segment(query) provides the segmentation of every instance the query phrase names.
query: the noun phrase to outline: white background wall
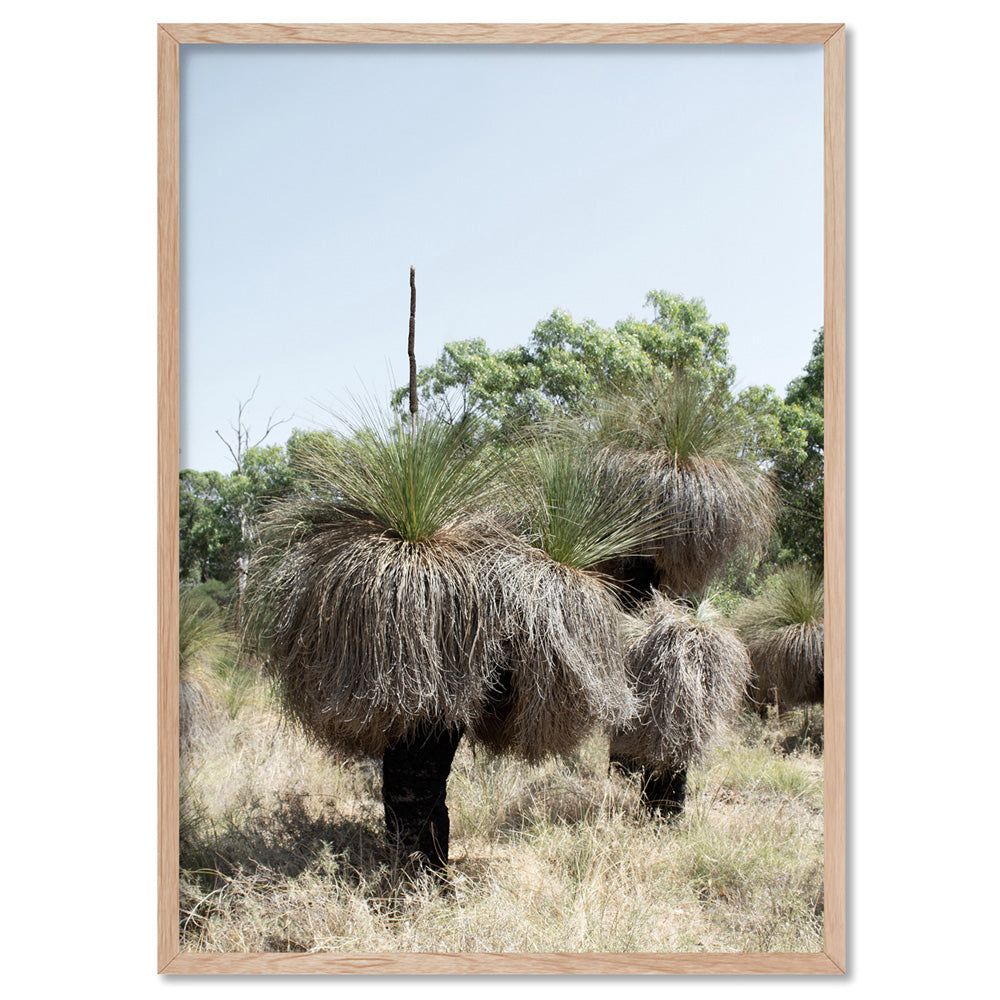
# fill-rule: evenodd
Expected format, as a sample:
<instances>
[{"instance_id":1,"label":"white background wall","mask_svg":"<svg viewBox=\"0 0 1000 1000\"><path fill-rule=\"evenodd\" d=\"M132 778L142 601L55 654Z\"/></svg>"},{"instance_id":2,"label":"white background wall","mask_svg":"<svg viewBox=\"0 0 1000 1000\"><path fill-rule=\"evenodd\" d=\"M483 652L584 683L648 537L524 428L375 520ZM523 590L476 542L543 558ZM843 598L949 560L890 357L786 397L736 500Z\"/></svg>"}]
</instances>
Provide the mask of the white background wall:
<instances>
[{"instance_id":1,"label":"white background wall","mask_svg":"<svg viewBox=\"0 0 1000 1000\"><path fill-rule=\"evenodd\" d=\"M155 30L156 21L845 21L849 28L849 853L849 980L633 980L621 986L647 996L665 989L704 996L727 990L843 989L874 998L892 989L983 996L996 912L995 748L998 662L994 644L997 495L991 427L998 357L995 161L997 15L984 5L862 2L506 3L95 3L20 6L7 11L1 68L4 99L4 355L0 367L3 440L4 663L3 872L5 977L14 994L144 997L162 989L324 989L325 980L164 981L155 977ZM594 996L616 984L592 980L337 980L341 993L403 988L415 996L573 989Z\"/></svg>"}]
</instances>

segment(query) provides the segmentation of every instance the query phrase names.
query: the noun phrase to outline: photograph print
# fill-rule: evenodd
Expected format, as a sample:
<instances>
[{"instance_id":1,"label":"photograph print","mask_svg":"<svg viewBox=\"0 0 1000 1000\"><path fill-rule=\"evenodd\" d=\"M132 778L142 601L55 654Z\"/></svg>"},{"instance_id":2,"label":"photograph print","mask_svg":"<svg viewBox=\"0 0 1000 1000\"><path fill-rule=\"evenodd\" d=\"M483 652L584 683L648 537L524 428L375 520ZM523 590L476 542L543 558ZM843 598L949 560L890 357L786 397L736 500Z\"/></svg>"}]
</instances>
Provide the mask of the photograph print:
<instances>
[{"instance_id":1,"label":"photograph print","mask_svg":"<svg viewBox=\"0 0 1000 1000\"><path fill-rule=\"evenodd\" d=\"M824 951L824 45L750 45L180 44L179 947L184 954L814 954Z\"/></svg>"}]
</instances>

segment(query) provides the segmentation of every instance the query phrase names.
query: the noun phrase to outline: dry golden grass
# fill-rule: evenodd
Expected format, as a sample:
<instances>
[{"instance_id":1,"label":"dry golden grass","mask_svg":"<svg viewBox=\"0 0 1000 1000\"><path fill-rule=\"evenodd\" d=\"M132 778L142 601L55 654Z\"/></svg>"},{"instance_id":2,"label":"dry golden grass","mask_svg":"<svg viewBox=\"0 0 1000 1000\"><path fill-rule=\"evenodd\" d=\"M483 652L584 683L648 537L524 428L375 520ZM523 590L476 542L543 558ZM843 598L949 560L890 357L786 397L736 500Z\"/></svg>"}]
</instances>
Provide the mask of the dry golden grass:
<instances>
[{"instance_id":1,"label":"dry golden grass","mask_svg":"<svg viewBox=\"0 0 1000 1000\"><path fill-rule=\"evenodd\" d=\"M645 821L634 784L607 771L607 740L595 735L574 754L533 767L519 761L476 754L463 742L448 788L452 825L450 885L408 881L391 867L383 844L379 765L335 760L325 755L251 693L239 711L216 712L185 749L182 834L181 947L199 951L402 951L470 952L822 951L822 757L817 745L818 717L786 716L781 728L748 716L716 743L691 776L691 792L684 816L674 824Z\"/></svg>"}]
</instances>

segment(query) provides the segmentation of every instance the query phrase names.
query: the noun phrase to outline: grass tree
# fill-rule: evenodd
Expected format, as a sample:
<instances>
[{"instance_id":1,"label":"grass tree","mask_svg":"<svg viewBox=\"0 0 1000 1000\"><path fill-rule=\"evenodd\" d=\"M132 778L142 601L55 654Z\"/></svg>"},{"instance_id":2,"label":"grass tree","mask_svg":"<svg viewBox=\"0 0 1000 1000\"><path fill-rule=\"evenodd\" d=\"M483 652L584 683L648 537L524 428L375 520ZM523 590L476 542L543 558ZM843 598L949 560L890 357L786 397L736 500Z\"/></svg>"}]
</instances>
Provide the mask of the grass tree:
<instances>
[{"instance_id":1,"label":"grass tree","mask_svg":"<svg viewBox=\"0 0 1000 1000\"><path fill-rule=\"evenodd\" d=\"M276 683L284 706L322 745L350 756L383 758L383 794L388 831L401 851L440 866L447 858L448 820L443 788L462 731L481 714L490 692L498 641L484 575L489 553L500 537L478 513L495 491L494 471L472 444L466 425L449 426L425 420L368 422L334 444L319 439L296 456L307 490L276 506L260 525L261 545L251 565L248 631Z\"/></svg>"},{"instance_id":2,"label":"grass tree","mask_svg":"<svg viewBox=\"0 0 1000 1000\"><path fill-rule=\"evenodd\" d=\"M808 567L800 564L781 571L772 577L759 597L742 605L734 619L748 647L753 669L749 697L758 710L765 711L768 704L775 704L777 711L824 701L824 591L822 579Z\"/></svg>"},{"instance_id":3,"label":"grass tree","mask_svg":"<svg viewBox=\"0 0 1000 1000\"><path fill-rule=\"evenodd\" d=\"M685 802L687 768L699 762L720 725L736 716L742 702L751 667L747 650L734 631L726 627L709 599L689 607L655 594L630 624L627 646L627 669L636 695L637 711L627 724L612 731L610 749L612 760L632 771L637 762L640 766L644 799L650 810L667 816L680 812Z\"/></svg>"},{"instance_id":4,"label":"grass tree","mask_svg":"<svg viewBox=\"0 0 1000 1000\"><path fill-rule=\"evenodd\" d=\"M367 424L336 444L319 440L297 456L306 491L274 507L260 526L261 547L251 565L247 628L277 685L284 705L315 738L331 749L355 757L382 757L386 831L403 855L439 869L447 862L449 822L445 799L448 774L463 732L494 749L533 759L574 747L593 726L619 724L634 710L624 668L615 602L603 582L582 565L622 547L586 549L582 536L573 547L556 548L578 511L564 508L562 530L539 465L535 476L517 479L529 513L522 518L523 537L495 516L507 479L502 480L468 423L449 425L415 417L411 420Z\"/></svg>"},{"instance_id":5,"label":"grass tree","mask_svg":"<svg viewBox=\"0 0 1000 1000\"><path fill-rule=\"evenodd\" d=\"M738 638L709 621L709 606L698 604L698 599L739 551L760 551L772 532L778 503L773 483L743 449L724 405L696 379L676 374L655 378L631 392L607 399L598 405L591 421L597 438L606 444L609 466L643 495L649 508L672 520L675 529L646 544L639 554L609 560L600 567L620 581L626 610L640 618L643 630L629 648L629 667L639 688L639 712L630 725L613 732L612 760L625 770L642 772L645 803L651 810L671 813L683 804L687 770L717 722L731 710L732 690L745 683L747 672ZM692 616L657 596L664 592L697 608Z\"/></svg>"}]
</instances>

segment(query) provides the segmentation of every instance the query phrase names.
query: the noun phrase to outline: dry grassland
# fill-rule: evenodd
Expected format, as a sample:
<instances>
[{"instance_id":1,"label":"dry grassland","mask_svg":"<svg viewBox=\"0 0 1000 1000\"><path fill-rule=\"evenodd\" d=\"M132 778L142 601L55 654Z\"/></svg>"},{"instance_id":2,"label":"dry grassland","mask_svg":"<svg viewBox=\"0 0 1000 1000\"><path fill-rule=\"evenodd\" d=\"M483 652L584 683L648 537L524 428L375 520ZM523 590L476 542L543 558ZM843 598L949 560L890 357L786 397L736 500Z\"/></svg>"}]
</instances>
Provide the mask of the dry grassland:
<instances>
[{"instance_id":1,"label":"dry grassland","mask_svg":"<svg viewBox=\"0 0 1000 1000\"><path fill-rule=\"evenodd\" d=\"M281 720L262 690L244 682L237 693L209 689L190 696L183 756L181 913L182 949L197 951L645 952L662 951L822 951L822 710L763 723L749 715L718 741L692 778L687 810L673 825L644 819L634 783L607 771L607 738L592 737L577 754L533 766L472 751L463 741L449 785L451 881L445 888L426 879L412 882L393 869L383 843L379 764L333 761Z\"/></svg>"}]
</instances>

